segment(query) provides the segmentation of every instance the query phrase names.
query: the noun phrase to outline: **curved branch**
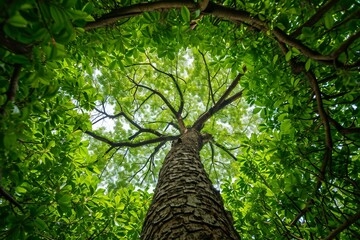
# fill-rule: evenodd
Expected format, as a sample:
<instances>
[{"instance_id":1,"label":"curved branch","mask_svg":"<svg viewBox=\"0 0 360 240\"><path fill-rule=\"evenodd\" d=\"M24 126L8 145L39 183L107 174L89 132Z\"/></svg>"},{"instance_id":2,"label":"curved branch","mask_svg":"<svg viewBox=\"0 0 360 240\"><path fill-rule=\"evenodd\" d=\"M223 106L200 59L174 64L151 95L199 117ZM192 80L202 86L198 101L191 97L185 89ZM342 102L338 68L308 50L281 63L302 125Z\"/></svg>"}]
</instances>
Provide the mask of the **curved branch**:
<instances>
[{"instance_id":1,"label":"curved branch","mask_svg":"<svg viewBox=\"0 0 360 240\"><path fill-rule=\"evenodd\" d=\"M197 4L192 1L188 0L174 1L168 0L163 1L146 3L134 4L134 5L112 10L111 12L106 14L102 16L94 22L87 24L84 28L85 30L89 30L110 25L121 19L136 16L141 14L145 12L150 12L160 10L162 11L176 8L179 9L185 5L190 11L194 11L198 8Z\"/></svg>"},{"instance_id":2,"label":"curved branch","mask_svg":"<svg viewBox=\"0 0 360 240\"><path fill-rule=\"evenodd\" d=\"M333 146L331 133L329 121L329 117L325 111L322 100L321 93L317 80L314 73L310 71L304 73L307 77L308 78L316 99L318 112L323 126L324 126L325 138L325 150L322 163L320 169L320 173L315 189L315 191L320 188L321 185L325 178L326 170L326 169L328 165L332 160L332 156Z\"/></svg>"},{"instance_id":3,"label":"curved branch","mask_svg":"<svg viewBox=\"0 0 360 240\"><path fill-rule=\"evenodd\" d=\"M181 133L183 133L184 132L186 128L181 115L182 115L183 110L184 106L184 99L183 94L181 90L177 80L175 79L174 75L163 71L157 68L151 63L149 57L149 64L154 70L171 78L179 95L180 99L180 103L179 108L175 116L176 116L178 122L180 127Z\"/></svg>"},{"instance_id":4,"label":"curved branch","mask_svg":"<svg viewBox=\"0 0 360 240\"><path fill-rule=\"evenodd\" d=\"M306 71L305 68L304 63L300 63L296 62L296 60L292 58L290 61L290 65L294 74L298 74L302 71L308 79L311 87L315 95L319 115L325 130L325 146L326 146L324 155L323 160L320 171L320 175L315 189L317 190L320 186L325 177L326 168L329 162L331 162L332 156L332 150L333 146L331 133L329 121L329 117L325 111L323 104L322 98L322 94L320 90L319 84L314 73L310 71ZM287 47L283 43L279 43L281 49L284 55L285 55L287 51Z\"/></svg>"},{"instance_id":5,"label":"curved branch","mask_svg":"<svg viewBox=\"0 0 360 240\"><path fill-rule=\"evenodd\" d=\"M139 130L139 131L129 138L129 140L131 140L141 133L148 132L146 133L151 133L157 136L162 136L162 134L157 131L153 129L145 128L142 127L138 124L124 112L120 112L114 115L107 114L105 111L102 111L96 108L95 109L96 111L100 113L105 115L105 117L107 117L111 119L117 118L122 116L123 117L131 124ZM97 121L99 121L103 119L103 118L99 120Z\"/></svg>"},{"instance_id":6,"label":"curved branch","mask_svg":"<svg viewBox=\"0 0 360 240\"><path fill-rule=\"evenodd\" d=\"M180 97L180 104L178 112L178 115L181 115L183 110L184 104L184 100L182 92L178 83L174 76L174 75L168 73L161 70L157 68L153 65L150 62L150 66L155 70L158 72L168 76L169 77L170 77L175 85L177 91Z\"/></svg>"},{"instance_id":7,"label":"curved branch","mask_svg":"<svg viewBox=\"0 0 360 240\"><path fill-rule=\"evenodd\" d=\"M129 77L128 77L130 81L134 83L137 87L141 87L150 91L158 96L162 99L165 104L170 110L175 117L176 118L178 118L178 111L175 110L175 109L164 95L158 91L151 88L147 86L137 83L132 79Z\"/></svg>"},{"instance_id":8,"label":"curved branch","mask_svg":"<svg viewBox=\"0 0 360 240\"><path fill-rule=\"evenodd\" d=\"M333 65L335 60L336 60L335 55L324 55L308 47L298 40L288 35L279 28L270 29L266 21L263 21L258 18L253 16L248 12L242 10L238 10L227 7L212 2L208 2L206 9L202 13L206 15L212 15L221 19L225 19L237 23L243 23L248 25L265 33L269 31L275 38L279 42L284 43L299 50L304 55L319 62L329 65ZM115 9L109 13L102 16L94 22L90 23L83 28L88 30L109 25L114 23L121 18L127 18L139 15L145 12L157 11L158 10L164 11L176 8L178 9L185 6L191 11L199 10L199 5L191 1L172 1L166 0L157 2L136 4L131 6Z\"/></svg>"}]
</instances>

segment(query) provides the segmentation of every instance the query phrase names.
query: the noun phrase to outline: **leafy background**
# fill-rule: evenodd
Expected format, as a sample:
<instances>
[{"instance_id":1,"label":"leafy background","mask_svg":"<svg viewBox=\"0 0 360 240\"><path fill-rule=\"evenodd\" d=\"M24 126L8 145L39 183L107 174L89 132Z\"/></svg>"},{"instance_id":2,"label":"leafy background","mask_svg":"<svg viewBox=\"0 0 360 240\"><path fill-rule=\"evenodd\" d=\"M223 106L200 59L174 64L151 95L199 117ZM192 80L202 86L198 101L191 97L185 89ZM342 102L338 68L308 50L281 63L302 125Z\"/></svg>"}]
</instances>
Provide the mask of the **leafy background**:
<instances>
[{"instance_id":1,"label":"leafy background","mask_svg":"<svg viewBox=\"0 0 360 240\"><path fill-rule=\"evenodd\" d=\"M203 11L187 6L143 13L120 19L115 23L90 29L91 23L98 23L113 10L136 4L142 1L2 1L1 5L0 64L0 156L0 239L138 239L162 160L171 146L171 140L179 134L176 120L169 106L179 108L184 100L183 117L186 125L190 125L219 98L237 74L247 70L236 90L243 91L243 96L209 120L203 129L214 137L202 150L202 158L207 171L216 187L221 190L226 206L233 214L235 226L244 239L325 239L359 239L360 198L359 119L359 2L347 0L335 1L214 1ZM216 11L220 5L236 11L237 16L245 16L243 21L230 14L220 17ZM164 136L166 140L131 148L132 144Z\"/></svg>"}]
</instances>

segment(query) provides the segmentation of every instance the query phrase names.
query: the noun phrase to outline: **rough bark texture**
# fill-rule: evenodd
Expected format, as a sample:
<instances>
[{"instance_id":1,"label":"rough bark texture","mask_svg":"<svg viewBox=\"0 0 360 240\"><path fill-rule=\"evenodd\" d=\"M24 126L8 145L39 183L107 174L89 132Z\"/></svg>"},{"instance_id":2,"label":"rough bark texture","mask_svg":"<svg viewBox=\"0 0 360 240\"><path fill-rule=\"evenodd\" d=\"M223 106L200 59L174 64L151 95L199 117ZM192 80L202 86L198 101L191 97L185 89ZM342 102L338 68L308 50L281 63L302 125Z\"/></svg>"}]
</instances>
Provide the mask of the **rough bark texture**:
<instances>
[{"instance_id":1,"label":"rough bark texture","mask_svg":"<svg viewBox=\"0 0 360 240\"><path fill-rule=\"evenodd\" d=\"M232 218L230 214L224 210L222 198L217 190L213 186L207 175L201 162L199 154L202 144L202 138L199 132L195 130L188 130L174 143L170 151L167 155L159 175L158 183L154 195L153 200L146 217L142 231L141 239L145 240L172 239L197 239L207 240L214 239L241 239L233 227Z\"/></svg>"}]
</instances>

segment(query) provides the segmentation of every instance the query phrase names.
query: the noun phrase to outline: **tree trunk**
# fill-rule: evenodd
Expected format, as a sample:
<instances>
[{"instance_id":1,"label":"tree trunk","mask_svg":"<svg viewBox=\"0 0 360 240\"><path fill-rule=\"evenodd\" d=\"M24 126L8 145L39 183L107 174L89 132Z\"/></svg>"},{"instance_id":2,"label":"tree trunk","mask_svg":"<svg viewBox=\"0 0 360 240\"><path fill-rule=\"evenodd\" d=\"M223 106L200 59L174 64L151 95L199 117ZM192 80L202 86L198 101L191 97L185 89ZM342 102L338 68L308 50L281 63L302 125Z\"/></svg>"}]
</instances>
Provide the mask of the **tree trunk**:
<instances>
[{"instance_id":1,"label":"tree trunk","mask_svg":"<svg viewBox=\"0 0 360 240\"><path fill-rule=\"evenodd\" d=\"M202 138L200 133L195 130L187 130L173 145L165 160L160 172L152 203L148 211L142 230L141 239L145 240L172 239L216 240L233 239L240 239L239 235L234 229L230 213L226 212L224 208L222 199L219 193L213 186L207 175L201 162L199 153L202 146Z\"/></svg>"}]
</instances>

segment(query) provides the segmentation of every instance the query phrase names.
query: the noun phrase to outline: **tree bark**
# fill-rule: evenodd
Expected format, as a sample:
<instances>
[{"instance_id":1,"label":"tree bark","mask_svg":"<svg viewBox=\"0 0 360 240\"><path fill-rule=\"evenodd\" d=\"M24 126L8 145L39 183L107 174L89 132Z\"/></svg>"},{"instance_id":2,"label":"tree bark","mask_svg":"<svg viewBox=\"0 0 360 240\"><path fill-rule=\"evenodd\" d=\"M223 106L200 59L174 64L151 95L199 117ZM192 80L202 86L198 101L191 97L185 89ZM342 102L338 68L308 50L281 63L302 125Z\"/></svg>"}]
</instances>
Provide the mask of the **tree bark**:
<instances>
[{"instance_id":1,"label":"tree bark","mask_svg":"<svg viewBox=\"0 0 360 240\"><path fill-rule=\"evenodd\" d=\"M200 133L193 129L189 129L175 142L166 157L160 172L152 203L148 211L142 230L141 239L145 240L172 239L185 239L189 240L193 239L212 240L235 239L241 239L233 226L231 214L225 211L222 198L219 193L213 186L201 162L199 153L202 146L202 137Z\"/></svg>"}]
</instances>

